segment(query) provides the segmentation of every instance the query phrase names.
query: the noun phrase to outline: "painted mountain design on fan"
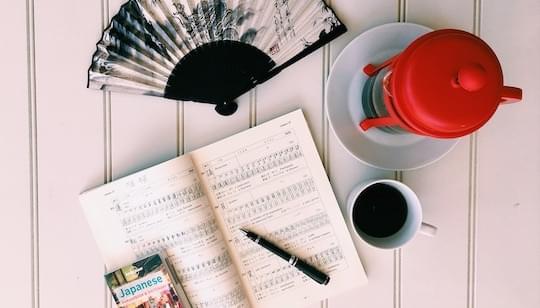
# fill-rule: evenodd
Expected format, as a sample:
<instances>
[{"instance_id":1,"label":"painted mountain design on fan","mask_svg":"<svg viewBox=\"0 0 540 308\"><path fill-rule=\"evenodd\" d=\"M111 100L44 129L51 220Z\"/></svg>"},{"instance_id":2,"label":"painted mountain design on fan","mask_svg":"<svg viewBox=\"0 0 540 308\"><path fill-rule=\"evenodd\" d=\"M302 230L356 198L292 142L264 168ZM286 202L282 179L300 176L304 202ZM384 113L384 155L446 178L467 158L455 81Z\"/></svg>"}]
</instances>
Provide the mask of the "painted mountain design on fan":
<instances>
[{"instance_id":1,"label":"painted mountain design on fan","mask_svg":"<svg viewBox=\"0 0 540 308\"><path fill-rule=\"evenodd\" d=\"M97 45L88 74L88 88L127 92L138 94L164 97L175 100L191 101L215 104L217 112L224 115L233 114L237 107L234 99L275 75L283 69L345 32L346 28L338 19L334 13L323 1L283 0L188 1L184 0L128 0L112 19Z\"/></svg>"}]
</instances>

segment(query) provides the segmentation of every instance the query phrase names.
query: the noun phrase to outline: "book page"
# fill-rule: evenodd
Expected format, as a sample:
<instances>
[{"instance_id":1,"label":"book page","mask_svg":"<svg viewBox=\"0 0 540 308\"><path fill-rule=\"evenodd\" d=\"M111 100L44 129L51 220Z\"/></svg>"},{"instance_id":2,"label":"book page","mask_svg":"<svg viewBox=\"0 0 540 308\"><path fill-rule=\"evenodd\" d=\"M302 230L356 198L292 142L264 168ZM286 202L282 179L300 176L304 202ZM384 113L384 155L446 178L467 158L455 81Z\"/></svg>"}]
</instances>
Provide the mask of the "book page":
<instances>
[{"instance_id":1,"label":"book page","mask_svg":"<svg viewBox=\"0 0 540 308\"><path fill-rule=\"evenodd\" d=\"M193 159L212 201L218 222L229 245L232 257L239 270L254 307L301 307L361 285L368 282L310 134L302 112L299 110L193 152ZM238 229L243 228L255 232L327 273L331 279L328 285L320 285L280 258L248 239Z\"/></svg>"},{"instance_id":2,"label":"book page","mask_svg":"<svg viewBox=\"0 0 540 308\"><path fill-rule=\"evenodd\" d=\"M209 203L190 156L179 157L81 194L80 199L88 221L103 256L108 272L158 252L163 252L172 266L193 307L248 307L249 303L241 284L238 273L233 265L223 238L217 226L213 211Z\"/></svg>"}]
</instances>

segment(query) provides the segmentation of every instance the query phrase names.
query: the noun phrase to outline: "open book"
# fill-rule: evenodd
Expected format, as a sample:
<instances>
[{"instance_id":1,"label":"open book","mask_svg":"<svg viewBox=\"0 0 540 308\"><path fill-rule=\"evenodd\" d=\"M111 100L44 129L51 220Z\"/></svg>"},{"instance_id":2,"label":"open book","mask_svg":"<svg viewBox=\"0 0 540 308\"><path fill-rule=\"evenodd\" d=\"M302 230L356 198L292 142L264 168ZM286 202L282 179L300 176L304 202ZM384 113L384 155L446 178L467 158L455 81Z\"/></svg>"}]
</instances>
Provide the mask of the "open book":
<instances>
[{"instance_id":1,"label":"open book","mask_svg":"<svg viewBox=\"0 0 540 308\"><path fill-rule=\"evenodd\" d=\"M368 281L325 173L302 112L298 110L213 144L81 194L80 199L88 221L109 271L157 252L164 252L193 307L300 307L360 286ZM255 232L310 263L329 275L331 279L328 285L319 285L282 259L249 240L238 229L242 227Z\"/></svg>"}]
</instances>

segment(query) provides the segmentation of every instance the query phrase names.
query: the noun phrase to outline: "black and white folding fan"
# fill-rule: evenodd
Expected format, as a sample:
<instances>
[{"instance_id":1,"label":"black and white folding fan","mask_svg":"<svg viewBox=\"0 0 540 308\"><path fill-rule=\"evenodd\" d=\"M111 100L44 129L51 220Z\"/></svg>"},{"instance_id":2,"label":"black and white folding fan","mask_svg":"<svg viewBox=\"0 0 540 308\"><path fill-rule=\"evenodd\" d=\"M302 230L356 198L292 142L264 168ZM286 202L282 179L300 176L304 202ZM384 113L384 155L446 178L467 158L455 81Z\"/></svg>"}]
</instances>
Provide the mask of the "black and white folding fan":
<instances>
[{"instance_id":1,"label":"black and white folding fan","mask_svg":"<svg viewBox=\"0 0 540 308\"><path fill-rule=\"evenodd\" d=\"M238 109L234 99L259 84L274 76L282 70L346 31L345 27L322 0L128 0L113 18L97 45L88 74L88 88L100 89L164 97L176 100L193 101L216 104L215 110L222 115L230 115Z\"/></svg>"}]
</instances>

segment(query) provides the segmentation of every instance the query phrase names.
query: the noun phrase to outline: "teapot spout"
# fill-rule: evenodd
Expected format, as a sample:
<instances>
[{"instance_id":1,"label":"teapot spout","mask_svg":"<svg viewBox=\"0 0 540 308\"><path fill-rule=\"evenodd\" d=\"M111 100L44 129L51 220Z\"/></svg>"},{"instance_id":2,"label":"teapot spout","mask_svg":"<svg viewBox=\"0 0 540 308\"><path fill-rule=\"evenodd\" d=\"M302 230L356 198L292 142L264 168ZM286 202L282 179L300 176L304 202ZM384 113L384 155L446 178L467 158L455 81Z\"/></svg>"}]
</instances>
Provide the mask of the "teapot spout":
<instances>
[{"instance_id":1,"label":"teapot spout","mask_svg":"<svg viewBox=\"0 0 540 308\"><path fill-rule=\"evenodd\" d=\"M507 86L503 86L502 92L501 95L501 99L500 103L502 104L513 103L521 101L522 97L522 89L515 87Z\"/></svg>"}]
</instances>

